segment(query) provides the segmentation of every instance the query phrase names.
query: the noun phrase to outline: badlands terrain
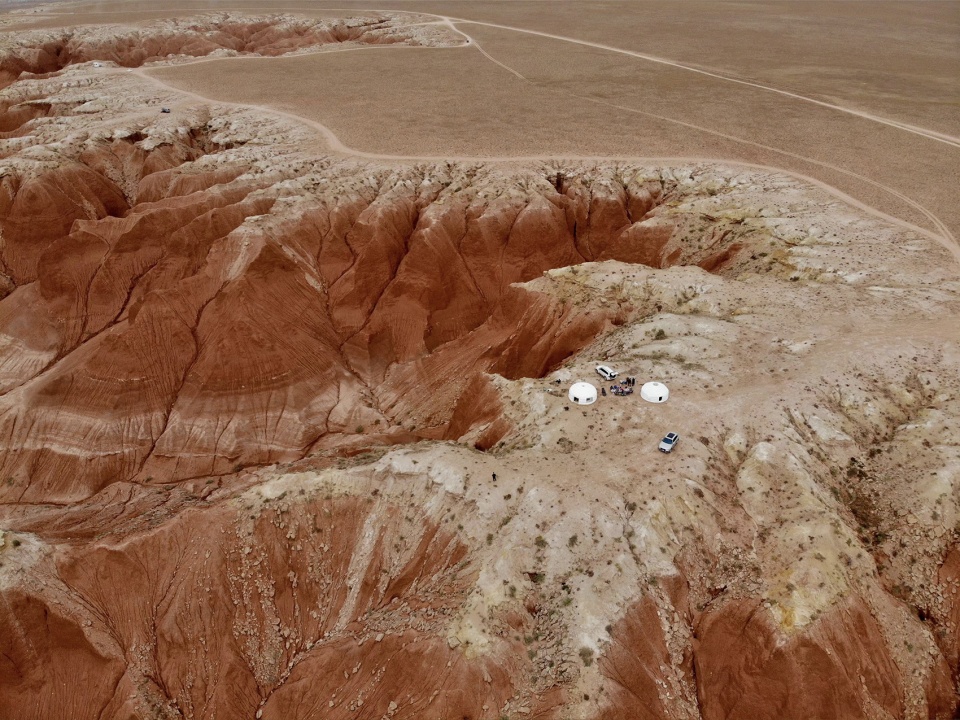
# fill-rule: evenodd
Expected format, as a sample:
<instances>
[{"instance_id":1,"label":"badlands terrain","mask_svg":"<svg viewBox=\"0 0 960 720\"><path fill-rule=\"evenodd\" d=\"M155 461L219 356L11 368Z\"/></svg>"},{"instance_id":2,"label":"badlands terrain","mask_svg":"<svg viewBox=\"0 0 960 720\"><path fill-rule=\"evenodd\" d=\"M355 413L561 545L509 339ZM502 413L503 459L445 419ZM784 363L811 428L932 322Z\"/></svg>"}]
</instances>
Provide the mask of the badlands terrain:
<instances>
[{"instance_id":1,"label":"badlands terrain","mask_svg":"<svg viewBox=\"0 0 960 720\"><path fill-rule=\"evenodd\" d=\"M0 718L552 719L954 719L960 666L960 287L955 191L958 169L956 14L940 3L875 5L859 16L845 3L690 4L685 17L651 4L551 3L419 3L370 10L243 3L162 11L134 3L36 6L0 17ZM597 381L597 362L671 387L665 405L609 395L584 408L566 397L572 381ZM657 453L657 440L672 429L682 436L673 454Z\"/></svg>"}]
</instances>

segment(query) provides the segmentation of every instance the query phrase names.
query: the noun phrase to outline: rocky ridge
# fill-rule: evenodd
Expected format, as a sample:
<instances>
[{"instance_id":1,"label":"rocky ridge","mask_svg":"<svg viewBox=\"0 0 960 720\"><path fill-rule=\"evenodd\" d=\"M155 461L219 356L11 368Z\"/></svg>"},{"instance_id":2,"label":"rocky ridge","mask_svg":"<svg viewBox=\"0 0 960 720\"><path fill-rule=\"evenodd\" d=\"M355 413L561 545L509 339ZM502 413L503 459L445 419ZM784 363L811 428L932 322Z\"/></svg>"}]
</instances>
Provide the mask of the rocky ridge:
<instances>
[{"instance_id":1,"label":"rocky ridge","mask_svg":"<svg viewBox=\"0 0 960 720\"><path fill-rule=\"evenodd\" d=\"M21 77L1 92L9 135L0 142L2 299L0 303L0 712L83 717L576 718L951 718L955 712L960 624L957 481L960 476L957 331L960 285L950 256L924 236L875 219L785 175L702 164L666 168L627 163L384 163L313 154L307 130L254 112L185 104L128 74L90 64L57 66L52 77ZM671 386L671 401L661 407L609 396L588 409L570 405L564 389L600 361ZM682 432L676 453L660 457L654 443L669 428Z\"/></svg>"},{"instance_id":2,"label":"rocky ridge","mask_svg":"<svg viewBox=\"0 0 960 720\"><path fill-rule=\"evenodd\" d=\"M5 85L25 75L44 75L57 72L69 66L97 61L130 68L161 61L166 64L204 57L231 57L246 56L269 57L369 45L399 44L424 47L452 46L464 40L450 28L438 25L434 18L385 12L350 18L314 19L286 14L254 16L232 12L223 12L154 21L137 25L82 26L60 29L26 29L0 35L0 85Z\"/></svg>"}]
</instances>

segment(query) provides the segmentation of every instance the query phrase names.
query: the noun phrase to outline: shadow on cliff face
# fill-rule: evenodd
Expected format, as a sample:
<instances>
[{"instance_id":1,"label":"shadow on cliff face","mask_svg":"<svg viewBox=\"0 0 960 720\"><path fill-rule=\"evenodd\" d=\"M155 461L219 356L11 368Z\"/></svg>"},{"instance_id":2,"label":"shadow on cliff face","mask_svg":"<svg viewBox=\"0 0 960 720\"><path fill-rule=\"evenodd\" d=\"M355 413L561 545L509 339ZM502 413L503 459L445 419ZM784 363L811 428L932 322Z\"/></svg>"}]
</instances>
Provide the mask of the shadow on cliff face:
<instances>
[{"instance_id":1,"label":"shadow on cliff face","mask_svg":"<svg viewBox=\"0 0 960 720\"><path fill-rule=\"evenodd\" d=\"M7 172L0 179L0 230L3 234L2 271L18 288L38 279L37 269L45 252L58 256L46 262L55 262L64 253L61 245L73 232L90 234L97 222L104 222L100 227L110 227L107 218L125 218L136 205L158 198L165 177L164 173L184 163L224 149L209 138L209 134L201 128L170 141L144 147L142 133L132 133L126 137L96 142L72 159L51 157L51 162L40 161L26 172ZM12 109L27 108L24 123L39 116L52 114L49 104L20 104ZM181 212L175 222L182 223L184 218Z\"/></svg>"},{"instance_id":2,"label":"shadow on cliff face","mask_svg":"<svg viewBox=\"0 0 960 720\"><path fill-rule=\"evenodd\" d=\"M0 102L0 139L7 139L21 136L30 131L25 126L33 120L44 117L49 117L55 113L55 108L51 103L40 101L15 102L14 103Z\"/></svg>"},{"instance_id":3,"label":"shadow on cliff face","mask_svg":"<svg viewBox=\"0 0 960 720\"><path fill-rule=\"evenodd\" d=\"M316 452L344 452L419 438L458 439L468 434L481 450L495 445L509 430L487 373L513 378L542 376L607 329L655 308L636 308L623 299L596 309L518 286L553 268L609 259L660 267L694 263L721 273L735 262L741 241L726 221L691 228L659 216L660 204L675 191L669 183L616 169L518 171L513 175L452 165L394 168L350 166L287 174L255 173L214 141L208 128L195 128L159 145L140 133L90 144L72 160L4 176L0 196L0 224L5 240L0 259L10 292L0 303L0 384L1 496L27 502L74 502L120 480L167 481L232 473L243 466L291 461ZM209 151L222 153L215 162L194 162Z\"/></svg>"}]
</instances>

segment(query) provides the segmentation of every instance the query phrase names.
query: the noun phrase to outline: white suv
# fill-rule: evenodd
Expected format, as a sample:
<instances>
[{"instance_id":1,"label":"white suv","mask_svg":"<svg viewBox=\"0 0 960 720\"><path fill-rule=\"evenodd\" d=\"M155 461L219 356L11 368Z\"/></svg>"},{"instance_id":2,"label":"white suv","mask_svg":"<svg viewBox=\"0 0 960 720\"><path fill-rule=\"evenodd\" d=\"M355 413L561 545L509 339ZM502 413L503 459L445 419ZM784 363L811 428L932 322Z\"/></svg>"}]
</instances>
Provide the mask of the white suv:
<instances>
[{"instance_id":1,"label":"white suv","mask_svg":"<svg viewBox=\"0 0 960 720\"><path fill-rule=\"evenodd\" d=\"M596 372L603 378L608 381L614 380L617 377L618 373L611 368L607 366L603 365L597 365L596 368Z\"/></svg>"},{"instance_id":2,"label":"white suv","mask_svg":"<svg viewBox=\"0 0 960 720\"><path fill-rule=\"evenodd\" d=\"M661 452L670 453L674 448L679 440L679 435L674 432L670 432L661 440L658 447Z\"/></svg>"}]
</instances>

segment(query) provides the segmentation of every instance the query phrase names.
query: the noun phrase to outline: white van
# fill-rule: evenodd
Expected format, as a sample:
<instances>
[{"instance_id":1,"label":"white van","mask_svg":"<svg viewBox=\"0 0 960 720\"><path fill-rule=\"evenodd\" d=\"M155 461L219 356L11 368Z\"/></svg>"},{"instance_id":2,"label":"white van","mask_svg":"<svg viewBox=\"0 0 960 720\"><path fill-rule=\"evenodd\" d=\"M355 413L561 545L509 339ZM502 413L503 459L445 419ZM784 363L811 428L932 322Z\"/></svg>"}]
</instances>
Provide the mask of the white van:
<instances>
[{"instance_id":1,"label":"white van","mask_svg":"<svg viewBox=\"0 0 960 720\"><path fill-rule=\"evenodd\" d=\"M607 366L603 365L597 365L596 368L596 372L604 379L608 381L614 380L617 377L618 373L611 368Z\"/></svg>"}]
</instances>

